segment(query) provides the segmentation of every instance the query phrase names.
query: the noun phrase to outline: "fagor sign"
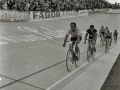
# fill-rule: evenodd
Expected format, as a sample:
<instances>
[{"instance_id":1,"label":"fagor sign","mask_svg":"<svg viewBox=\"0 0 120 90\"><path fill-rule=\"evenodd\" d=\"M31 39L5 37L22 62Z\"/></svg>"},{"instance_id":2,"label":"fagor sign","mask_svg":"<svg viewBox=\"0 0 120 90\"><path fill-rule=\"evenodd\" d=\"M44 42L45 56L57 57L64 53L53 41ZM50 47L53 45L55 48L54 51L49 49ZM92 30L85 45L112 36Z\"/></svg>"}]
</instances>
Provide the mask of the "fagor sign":
<instances>
[{"instance_id":1,"label":"fagor sign","mask_svg":"<svg viewBox=\"0 0 120 90\"><path fill-rule=\"evenodd\" d=\"M31 12L30 13L30 19L42 19L55 18L59 18L60 16L60 12L43 12L33 11Z\"/></svg>"}]
</instances>

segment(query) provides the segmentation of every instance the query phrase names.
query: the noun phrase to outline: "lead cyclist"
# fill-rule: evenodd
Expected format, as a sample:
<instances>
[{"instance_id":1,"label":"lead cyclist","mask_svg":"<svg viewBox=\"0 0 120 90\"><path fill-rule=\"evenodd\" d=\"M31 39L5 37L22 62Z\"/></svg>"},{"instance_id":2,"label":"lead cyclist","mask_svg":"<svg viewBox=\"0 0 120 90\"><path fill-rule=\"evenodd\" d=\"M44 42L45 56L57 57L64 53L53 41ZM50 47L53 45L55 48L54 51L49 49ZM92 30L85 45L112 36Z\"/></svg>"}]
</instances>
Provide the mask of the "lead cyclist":
<instances>
[{"instance_id":1,"label":"lead cyclist","mask_svg":"<svg viewBox=\"0 0 120 90\"><path fill-rule=\"evenodd\" d=\"M77 47L78 49L78 44L80 43L82 39L82 35L81 30L77 28L77 26L75 22L71 22L73 23L70 23L70 28L67 32L66 37L65 35L63 47L67 46L66 45L67 39L69 35L73 36L71 37L72 45L70 46L73 51L73 54L72 54L74 58L76 56L74 51L73 48L75 44L76 44L76 45L75 49L78 54L78 52ZM77 58L78 58L78 57L77 56Z\"/></svg>"}]
</instances>

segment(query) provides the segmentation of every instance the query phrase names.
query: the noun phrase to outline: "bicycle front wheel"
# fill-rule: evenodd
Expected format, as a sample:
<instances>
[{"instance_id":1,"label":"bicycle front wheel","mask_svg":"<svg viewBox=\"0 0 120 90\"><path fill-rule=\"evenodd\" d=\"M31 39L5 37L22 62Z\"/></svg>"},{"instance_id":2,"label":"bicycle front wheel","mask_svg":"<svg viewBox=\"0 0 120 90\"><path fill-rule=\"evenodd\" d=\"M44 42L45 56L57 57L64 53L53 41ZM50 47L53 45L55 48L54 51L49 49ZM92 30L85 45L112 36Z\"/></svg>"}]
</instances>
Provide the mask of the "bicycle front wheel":
<instances>
[{"instance_id":1,"label":"bicycle front wheel","mask_svg":"<svg viewBox=\"0 0 120 90\"><path fill-rule=\"evenodd\" d=\"M87 52L87 60L90 61L91 55L90 47L88 47Z\"/></svg>"},{"instance_id":2,"label":"bicycle front wheel","mask_svg":"<svg viewBox=\"0 0 120 90\"><path fill-rule=\"evenodd\" d=\"M77 57L75 61L75 66L78 67L79 67L80 63L80 51L79 47L77 48L78 52L75 52Z\"/></svg>"},{"instance_id":3,"label":"bicycle front wheel","mask_svg":"<svg viewBox=\"0 0 120 90\"><path fill-rule=\"evenodd\" d=\"M73 60L72 55L72 51L70 50L68 50L66 58L66 66L68 71L70 72L72 68L72 58Z\"/></svg>"}]
</instances>

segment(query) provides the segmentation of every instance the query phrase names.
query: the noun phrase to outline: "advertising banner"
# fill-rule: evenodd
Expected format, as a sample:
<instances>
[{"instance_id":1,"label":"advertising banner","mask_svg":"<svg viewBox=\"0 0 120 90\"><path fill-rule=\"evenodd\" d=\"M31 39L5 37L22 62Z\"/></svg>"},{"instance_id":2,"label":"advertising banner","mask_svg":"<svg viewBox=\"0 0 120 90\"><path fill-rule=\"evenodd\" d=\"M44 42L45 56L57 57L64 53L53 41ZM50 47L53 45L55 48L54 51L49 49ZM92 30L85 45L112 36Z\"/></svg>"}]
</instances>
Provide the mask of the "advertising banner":
<instances>
[{"instance_id":1,"label":"advertising banner","mask_svg":"<svg viewBox=\"0 0 120 90\"><path fill-rule=\"evenodd\" d=\"M58 11L52 12L45 12L35 11L31 11L30 14L30 19L43 19L56 18L60 18L60 12L59 11L57 12Z\"/></svg>"},{"instance_id":2,"label":"advertising banner","mask_svg":"<svg viewBox=\"0 0 120 90\"><path fill-rule=\"evenodd\" d=\"M88 11L86 10L81 10L77 12L75 11L60 11L50 12L46 12L32 11L30 13L30 19L33 19L31 20L36 19L38 19L36 20L41 19L46 19L57 18L61 18L75 16L83 16L88 15Z\"/></svg>"},{"instance_id":3,"label":"advertising banner","mask_svg":"<svg viewBox=\"0 0 120 90\"><path fill-rule=\"evenodd\" d=\"M12 10L0 10L0 21L12 22L16 21L14 22L19 21L17 22L22 21L28 21L29 19L29 13L27 12L23 12Z\"/></svg>"},{"instance_id":4,"label":"advertising banner","mask_svg":"<svg viewBox=\"0 0 120 90\"><path fill-rule=\"evenodd\" d=\"M91 14L98 14L103 13L107 13L107 9L96 9L92 10L88 10L88 13Z\"/></svg>"},{"instance_id":5,"label":"advertising banner","mask_svg":"<svg viewBox=\"0 0 120 90\"><path fill-rule=\"evenodd\" d=\"M110 14L120 14L120 9L108 9L107 13Z\"/></svg>"}]
</instances>

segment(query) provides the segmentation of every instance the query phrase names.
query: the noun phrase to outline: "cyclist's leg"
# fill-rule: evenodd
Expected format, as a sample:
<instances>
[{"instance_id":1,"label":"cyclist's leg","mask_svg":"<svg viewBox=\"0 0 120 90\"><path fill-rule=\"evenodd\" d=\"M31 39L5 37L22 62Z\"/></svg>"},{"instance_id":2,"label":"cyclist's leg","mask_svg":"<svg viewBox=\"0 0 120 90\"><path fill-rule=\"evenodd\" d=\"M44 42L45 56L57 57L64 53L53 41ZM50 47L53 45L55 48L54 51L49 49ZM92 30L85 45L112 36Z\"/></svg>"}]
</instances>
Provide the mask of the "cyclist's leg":
<instances>
[{"instance_id":1,"label":"cyclist's leg","mask_svg":"<svg viewBox=\"0 0 120 90\"><path fill-rule=\"evenodd\" d=\"M88 43L89 51L90 51L91 47L90 49L91 45L91 41L89 40L88 39Z\"/></svg>"},{"instance_id":2,"label":"cyclist's leg","mask_svg":"<svg viewBox=\"0 0 120 90\"><path fill-rule=\"evenodd\" d=\"M96 52L96 46L95 48L96 42L94 38L92 41L92 47L94 48L94 52Z\"/></svg>"},{"instance_id":3,"label":"cyclist's leg","mask_svg":"<svg viewBox=\"0 0 120 90\"><path fill-rule=\"evenodd\" d=\"M118 37L116 34L116 42Z\"/></svg>"},{"instance_id":4,"label":"cyclist's leg","mask_svg":"<svg viewBox=\"0 0 120 90\"><path fill-rule=\"evenodd\" d=\"M103 43L103 38L104 38L103 34L101 34L101 39Z\"/></svg>"},{"instance_id":5,"label":"cyclist's leg","mask_svg":"<svg viewBox=\"0 0 120 90\"><path fill-rule=\"evenodd\" d=\"M109 47L111 44L111 37L109 37Z\"/></svg>"},{"instance_id":6,"label":"cyclist's leg","mask_svg":"<svg viewBox=\"0 0 120 90\"><path fill-rule=\"evenodd\" d=\"M75 42L73 40L72 45L72 49L71 47L73 57L75 57L75 53L73 47L74 49Z\"/></svg>"},{"instance_id":7,"label":"cyclist's leg","mask_svg":"<svg viewBox=\"0 0 120 90\"><path fill-rule=\"evenodd\" d=\"M75 53L76 51L78 54L78 49L79 49L78 45L81 41L82 39L82 37L80 37L80 40L78 44L76 43L75 49Z\"/></svg>"}]
</instances>

